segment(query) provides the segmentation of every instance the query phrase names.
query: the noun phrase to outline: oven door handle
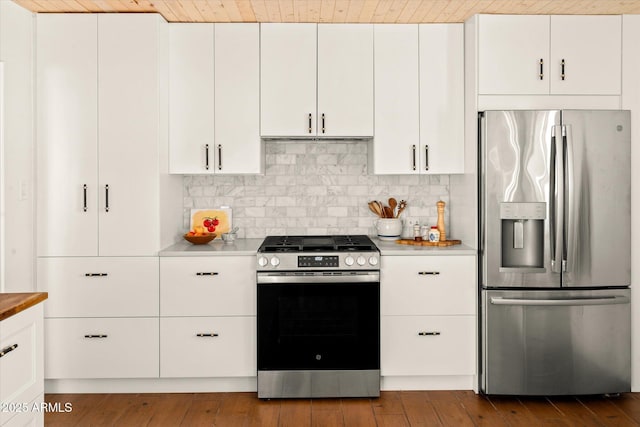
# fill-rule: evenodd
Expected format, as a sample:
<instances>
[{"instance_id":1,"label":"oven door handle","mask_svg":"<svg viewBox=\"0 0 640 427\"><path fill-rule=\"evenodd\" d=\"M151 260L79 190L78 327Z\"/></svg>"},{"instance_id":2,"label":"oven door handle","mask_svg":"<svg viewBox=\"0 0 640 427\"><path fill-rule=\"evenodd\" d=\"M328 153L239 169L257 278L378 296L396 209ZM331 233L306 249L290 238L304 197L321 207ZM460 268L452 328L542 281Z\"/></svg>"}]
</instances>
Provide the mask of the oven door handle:
<instances>
[{"instance_id":1,"label":"oven door handle","mask_svg":"<svg viewBox=\"0 0 640 427\"><path fill-rule=\"evenodd\" d=\"M369 273L360 273L353 275L325 275L321 274L315 275L294 275L286 274L278 275L271 273L262 274L260 273L257 274L257 284L289 284L293 283L298 284L329 283L376 283L380 281L379 272L371 272Z\"/></svg>"}]
</instances>

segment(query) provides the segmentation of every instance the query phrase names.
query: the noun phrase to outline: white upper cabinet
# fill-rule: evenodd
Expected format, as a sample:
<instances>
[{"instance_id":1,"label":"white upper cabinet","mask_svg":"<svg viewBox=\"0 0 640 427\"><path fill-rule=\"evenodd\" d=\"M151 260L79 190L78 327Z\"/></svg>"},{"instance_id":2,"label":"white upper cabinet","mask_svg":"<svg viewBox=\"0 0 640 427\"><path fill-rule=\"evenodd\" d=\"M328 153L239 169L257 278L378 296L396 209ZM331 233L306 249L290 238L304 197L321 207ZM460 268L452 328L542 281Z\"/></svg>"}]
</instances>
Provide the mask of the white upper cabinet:
<instances>
[{"instance_id":1,"label":"white upper cabinet","mask_svg":"<svg viewBox=\"0 0 640 427\"><path fill-rule=\"evenodd\" d=\"M214 24L176 23L169 25L169 147L170 151L169 162L170 172L190 174L203 173L213 173L214 169L214 57Z\"/></svg>"},{"instance_id":2,"label":"white upper cabinet","mask_svg":"<svg viewBox=\"0 0 640 427\"><path fill-rule=\"evenodd\" d=\"M621 16L558 16L551 16L551 48L550 81L552 94L582 94L617 95L621 94L622 40L622 31Z\"/></svg>"},{"instance_id":3,"label":"white upper cabinet","mask_svg":"<svg viewBox=\"0 0 640 427\"><path fill-rule=\"evenodd\" d=\"M375 111L374 115L375 133L373 148L373 171L377 174L404 174L419 173L420 138L419 113L420 102L419 95L419 66L418 51L419 29L418 25L379 24L374 26L374 37Z\"/></svg>"},{"instance_id":4,"label":"white upper cabinet","mask_svg":"<svg viewBox=\"0 0 640 427\"><path fill-rule=\"evenodd\" d=\"M258 24L170 24L170 72L169 121L170 173L185 174L199 174L228 173L233 174L260 173L262 169L262 153L259 129L260 117L260 67L260 33Z\"/></svg>"},{"instance_id":5,"label":"white upper cabinet","mask_svg":"<svg viewBox=\"0 0 640 427\"><path fill-rule=\"evenodd\" d=\"M241 173L254 174L262 172L264 155L260 138L260 33L259 24L215 24L215 155L215 173Z\"/></svg>"},{"instance_id":6,"label":"white upper cabinet","mask_svg":"<svg viewBox=\"0 0 640 427\"><path fill-rule=\"evenodd\" d=\"M159 244L159 194L159 75L161 18L155 15L134 14L90 15L68 14L43 14L37 16L37 60L38 242L38 256L121 256L156 255Z\"/></svg>"},{"instance_id":7,"label":"white upper cabinet","mask_svg":"<svg viewBox=\"0 0 640 427\"><path fill-rule=\"evenodd\" d=\"M151 14L101 14L98 19L98 100L99 122L98 130L99 150L99 256L137 255L155 255L159 245L159 159L159 79L160 55L159 46L161 18Z\"/></svg>"},{"instance_id":8,"label":"white upper cabinet","mask_svg":"<svg viewBox=\"0 0 640 427\"><path fill-rule=\"evenodd\" d=\"M97 139L97 15L85 14L37 14L36 71L38 212L37 252L39 256L56 255L77 255L98 254L98 228Z\"/></svg>"},{"instance_id":9,"label":"white upper cabinet","mask_svg":"<svg viewBox=\"0 0 640 427\"><path fill-rule=\"evenodd\" d=\"M317 133L322 136L373 136L373 25L361 24L320 24L318 28L318 56Z\"/></svg>"},{"instance_id":10,"label":"white upper cabinet","mask_svg":"<svg viewBox=\"0 0 640 427\"><path fill-rule=\"evenodd\" d=\"M261 136L310 136L316 134L316 60L317 24L274 24L261 24Z\"/></svg>"},{"instance_id":11,"label":"white upper cabinet","mask_svg":"<svg viewBox=\"0 0 640 427\"><path fill-rule=\"evenodd\" d=\"M553 16L479 15L478 20L478 94L507 95L511 94L534 95L619 95L621 91L621 16Z\"/></svg>"},{"instance_id":12,"label":"white upper cabinet","mask_svg":"<svg viewBox=\"0 0 640 427\"><path fill-rule=\"evenodd\" d=\"M294 137L337 136L341 137L358 136L372 136L373 129L373 26L369 24L278 24L261 24L261 135L267 137L283 136Z\"/></svg>"},{"instance_id":13,"label":"white upper cabinet","mask_svg":"<svg viewBox=\"0 0 640 427\"><path fill-rule=\"evenodd\" d=\"M439 174L460 173L464 172L464 77L463 28L462 24L436 24L406 25L384 24L375 26L375 134L373 146L373 172L377 174Z\"/></svg>"},{"instance_id":14,"label":"white upper cabinet","mask_svg":"<svg viewBox=\"0 0 640 427\"><path fill-rule=\"evenodd\" d=\"M440 174L464 173L464 47L463 24L421 24L419 30L420 90L420 165L421 173Z\"/></svg>"}]
</instances>

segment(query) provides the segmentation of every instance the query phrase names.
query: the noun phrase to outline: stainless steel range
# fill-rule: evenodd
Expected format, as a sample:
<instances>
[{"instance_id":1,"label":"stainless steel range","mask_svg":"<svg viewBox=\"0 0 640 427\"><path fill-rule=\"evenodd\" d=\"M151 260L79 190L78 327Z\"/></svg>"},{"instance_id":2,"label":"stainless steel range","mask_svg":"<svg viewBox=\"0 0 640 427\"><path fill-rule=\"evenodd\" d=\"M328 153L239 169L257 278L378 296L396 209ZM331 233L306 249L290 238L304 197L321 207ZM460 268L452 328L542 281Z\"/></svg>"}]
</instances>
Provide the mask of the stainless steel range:
<instances>
[{"instance_id":1,"label":"stainless steel range","mask_svg":"<svg viewBox=\"0 0 640 427\"><path fill-rule=\"evenodd\" d=\"M258 250L257 259L257 332L258 398L319 397L361 397L380 396L380 307L379 252L374 243L365 235L341 236L268 236Z\"/></svg>"}]
</instances>

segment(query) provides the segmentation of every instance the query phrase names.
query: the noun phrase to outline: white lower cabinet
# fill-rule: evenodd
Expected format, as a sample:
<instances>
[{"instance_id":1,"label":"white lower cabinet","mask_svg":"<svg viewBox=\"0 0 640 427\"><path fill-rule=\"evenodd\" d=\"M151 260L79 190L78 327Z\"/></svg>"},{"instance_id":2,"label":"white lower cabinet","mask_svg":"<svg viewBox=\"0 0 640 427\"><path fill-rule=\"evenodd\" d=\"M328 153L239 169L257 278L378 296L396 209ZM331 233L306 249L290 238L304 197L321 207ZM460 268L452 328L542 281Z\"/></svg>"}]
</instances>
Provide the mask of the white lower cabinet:
<instances>
[{"instance_id":1,"label":"white lower cabinet","mask_svg":"<svg viewBox=\"0 0 640 427\"><path fill-rule=\"evenodd\" d=\"M6 424L0 423L3 427L37 427L44 426L44 415L45 411L41 409L41 402L44 402L44 395L42 394L37 398L25 406L30 410L22 412L17 412L14 416L10 418ZM33 409L38 408L38 411Z\"/></svg>"},{"instance_id":2,"label":"white lower cabinet","mask_svg":"<svg viewBox=\"0 0 640 427\"><path fill-rule=\"evenodd\" d=\"M43 372L43 304L37 304L0 322L0 387L0 425L43 425L37 422L37 414L31 413L32 405L44 391Z\"/></svg>"},{"instance_id":3,"label":"white lower cabinet","mask_svg":"<svg viewBox=\"0 0 640 427\"><path fill-rule=\"evenodd\" d=\"M475 316L383 316L381 322L381 376L432 375L474 375L476 359L475 352Z\"/></svg>"},{"instance_id":4,"label":"white lower cabinet","mask_svg":"<svg viewBox=\"0 0 640 427\"><path fill-rule=\"evenodd\" d=\"M45 346L45 371L48 379L118 378L149 378L158 377L159 371L158 353L159 349L159 322L157 317L153 318L53 318L45 319L45 331L47 338Z\"/></svg>"},{"instance_id":5,"label":"white lower cabinet","mask_svg":"<svg viewBox=\"0 0 640 427\"><path fill-rule=\"evenodd\" d=\"M256 376L256 318L249 316L240 317L192 317L162 318L160 322L160 377L247 377Z\"/></svg>"}]
</instances>

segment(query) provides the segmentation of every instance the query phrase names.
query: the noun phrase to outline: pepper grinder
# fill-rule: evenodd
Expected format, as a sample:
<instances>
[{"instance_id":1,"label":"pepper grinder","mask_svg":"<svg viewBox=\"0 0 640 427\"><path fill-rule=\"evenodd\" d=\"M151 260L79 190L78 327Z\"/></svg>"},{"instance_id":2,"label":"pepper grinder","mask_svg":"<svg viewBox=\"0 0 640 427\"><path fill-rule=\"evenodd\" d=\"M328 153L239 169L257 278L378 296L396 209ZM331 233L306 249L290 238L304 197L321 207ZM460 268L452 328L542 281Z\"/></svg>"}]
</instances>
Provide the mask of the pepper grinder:
<instances>
[{"instance_id":1,"label":"pepper grinder","mask_svg":"<svg viewBox=\"0 0 640 427\"><path fill-rule=\"evenodd\" d=\"M437 222L437 227L440 234L440 236L439 240L442 241L446 241L446 233L445 229L444 216L445 202L441 201L438 201L437 204L438 217Z\"/></svg>"}]
</instances>

